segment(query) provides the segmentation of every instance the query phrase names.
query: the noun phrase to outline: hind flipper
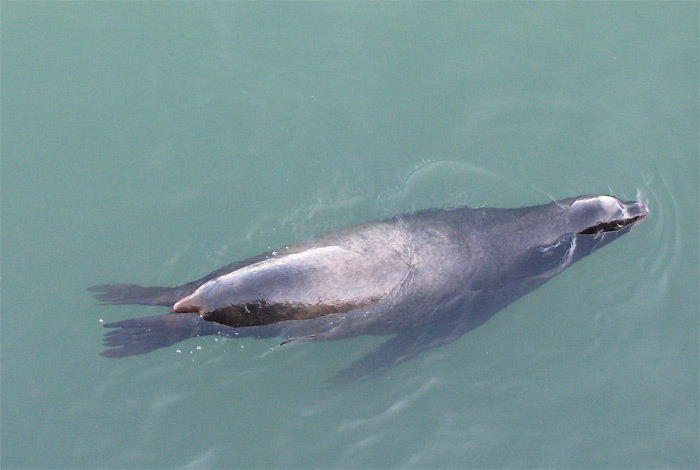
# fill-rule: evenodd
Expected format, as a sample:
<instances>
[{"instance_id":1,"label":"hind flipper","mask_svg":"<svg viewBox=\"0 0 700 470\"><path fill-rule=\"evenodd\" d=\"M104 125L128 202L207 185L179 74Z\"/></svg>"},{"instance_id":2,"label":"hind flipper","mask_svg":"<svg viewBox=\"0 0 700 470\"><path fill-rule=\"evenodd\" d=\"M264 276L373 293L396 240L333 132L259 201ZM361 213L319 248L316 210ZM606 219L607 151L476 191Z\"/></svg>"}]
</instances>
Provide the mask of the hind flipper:
<instances>
[{"instance_id":1,"label":"hind flipper","mask_svg":"<svg viewBox=\"0 0 700 470\"><path fill-rule=\"evenodd\" d=\"M131 319L105 324L105 328L119 328L104 334L103 345L109 348L103 351L101 355L112 358L129 356L148 353L154 350L170 346L178 342L194 337L206 335L229 333L230 327L215 324L202 319L198 314L167 314L162 315Z\"/></svg>"},{"instance_id":2,"label":"hind flipper","mask_svg":"<svg viewBox=\"0 0 700 470\"><path fill-rule=\"evenodd\" d=\"M182 295L179 288L159 287L144 287L132 284L114 284L110 285L99 285L90 287L86 290L93 292L94 297L103 305L115 304L116 305L131 304L172 306Z\"/></svg>"},{"instance_id":3,"label":"hind flipper","mask_svg":"<svg viewBox=\"0 0 700 470\"><path fill-rule=\"evenodd\" d=\"M184 313L182 314L168 314L129 319L111 323L105 324L105 328L116 328L104 334L103 343L107 348L100 354L106 357L115 358L148 353L157 349L168 347L174 344L187 339L201 336L214 335L237 338L250 337L259 339L280 336L279 324L273 324L251 327L236 328L205 320L195 313Z\"/></svg>"},{"instance_id":4,"label":"hind flipper","mask_svg":"<svg viewBox=\"0 0 700 470\"><path fill-rule=\"evenodd\" d=\"M86 290L94 293L94 297L104 305L119 305L128 304L155 305L172 307L177 301L191 294L202 285L208 281L254 263L267 259L270 255L262 254L223 267L212 272L200 279L175 287L145 287L133 284L116 284L98 285L90 287Z\"/></svg>"}]
</instances>

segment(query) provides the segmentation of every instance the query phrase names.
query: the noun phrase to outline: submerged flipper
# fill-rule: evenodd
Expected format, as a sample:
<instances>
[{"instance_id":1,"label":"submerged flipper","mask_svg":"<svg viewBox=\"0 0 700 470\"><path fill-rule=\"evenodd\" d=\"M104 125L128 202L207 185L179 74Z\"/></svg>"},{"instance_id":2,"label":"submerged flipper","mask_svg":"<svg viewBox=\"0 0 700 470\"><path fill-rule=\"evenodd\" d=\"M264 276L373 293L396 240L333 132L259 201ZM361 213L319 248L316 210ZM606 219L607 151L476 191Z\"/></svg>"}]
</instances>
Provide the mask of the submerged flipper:
<instances>
[{"instance_id":1,"label":"submerged flipper","mask_svg":"<svg viewBox=\"0 0 700 470\"><path fill-rule=\"evenodd\" d=\"M458 338L460 334L447 334L435 332L408 331L398 334L384 342L381 346L337 373L327 381L333 385L342 385L357 381L375 377L385 374L391 369L429 349L447 344Z\"/></svg>"},{"instance_id":2,"label":"submerged flipper","mask_svg":"<svg viewBox=\"0 0 700 470\"><path fill-rule=\"evenodd\" d=\"M342 385L384 374L390 369L418 354L410 352L410 338L400 335L398 335L386 341L378 348L360 359L355 361L348 367L338 372L329 379L328 383L332 385Z\"/></svg>"}]
</instances>

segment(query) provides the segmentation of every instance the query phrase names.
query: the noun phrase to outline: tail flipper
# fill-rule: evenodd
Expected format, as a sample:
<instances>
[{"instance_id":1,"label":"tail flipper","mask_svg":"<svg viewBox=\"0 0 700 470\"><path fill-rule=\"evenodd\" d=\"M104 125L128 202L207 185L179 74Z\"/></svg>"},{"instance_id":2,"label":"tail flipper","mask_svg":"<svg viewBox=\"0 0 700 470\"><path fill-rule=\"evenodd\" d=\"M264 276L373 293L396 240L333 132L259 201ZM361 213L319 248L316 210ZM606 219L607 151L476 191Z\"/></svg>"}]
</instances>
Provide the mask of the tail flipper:
<instances>
[{"instance_id":1,"label":"tail flipper","mask_svg":"<svg viewBox=\"0 0 700 470\"><path fill-rule=\"evenodd\" d=\"M198 314L166 314L162 315L131 319L105 324L105 328L119 328L104 334L103 344L109 348L100 354L106 357L115 358L148 353L157 349L170 346L178 342L194 337L215 334L226 334L227 326L217 325L202 319Z\"/></svg>"},{"instance_id":2,"label":"tail flipper","mask_svg":"<svg viewBox=\"0 0 700 470\"><path fill-rule=\"evenodd\" d=\"M99 285L88 288L89 291L93 292L94 297L103 304L130 304L153 305L172 306L181 297L187 294L182 292L180 288L160 287L144 287L132 284L113 284L111 285Z\"/></svg>"}]
</instances>

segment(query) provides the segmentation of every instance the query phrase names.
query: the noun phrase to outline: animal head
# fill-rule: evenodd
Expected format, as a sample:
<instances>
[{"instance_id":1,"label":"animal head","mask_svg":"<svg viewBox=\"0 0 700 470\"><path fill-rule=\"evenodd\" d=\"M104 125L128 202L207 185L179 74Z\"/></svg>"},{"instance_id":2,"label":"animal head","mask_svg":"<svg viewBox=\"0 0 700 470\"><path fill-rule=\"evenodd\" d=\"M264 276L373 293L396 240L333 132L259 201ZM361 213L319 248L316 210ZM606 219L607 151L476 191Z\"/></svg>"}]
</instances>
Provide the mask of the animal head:
<instances>
[{"instance_id":1,"label":"animal head","mask_svg":"<svg viewBox=\"0 0 700 470\"><path fill-rule=\"evenodd\" d=\"M542 235L531 246L535 245L528 255L537 258L541 258L537 264L551 275L561 271L583 257L604 246L628 232L649 214L648 206L640 201L623 201L616 197L604 195L593 195L570 198L554 202L540 207L534 222L529 225Z\"/></svg>"},{"instance_id":2,"label":"animal head","mask_svg":"<svg viewBox=\"0 0 700 470\"><path fill-rule=\"evenodd\" d=\"M610 239L625 233L648 215L649 211L646 205L638 201L631 201L625 202L615 197L602 195L603 196L584 196L561 201L562 207L567 214L572 232L581 235L591 235L597 238Z\"/></svg>"},{"instance_id":3,"label":"animal head","mask_svg":"<svg viewBox=\"0 0 700 470\"><path fill-rule=\"evenodd\" d=\"M628 232L648 215L649 211L644 203L637 201L626 202L612 196L599 195L575 197L552 202L544 205L492 212L491 234L485 242L488 255L492 260L498 260L489 271L479 273L486 282L498 285L512 283L517 280L535 284L543 282L564 270L577 261Z\"/></svg>"}]
</instances>

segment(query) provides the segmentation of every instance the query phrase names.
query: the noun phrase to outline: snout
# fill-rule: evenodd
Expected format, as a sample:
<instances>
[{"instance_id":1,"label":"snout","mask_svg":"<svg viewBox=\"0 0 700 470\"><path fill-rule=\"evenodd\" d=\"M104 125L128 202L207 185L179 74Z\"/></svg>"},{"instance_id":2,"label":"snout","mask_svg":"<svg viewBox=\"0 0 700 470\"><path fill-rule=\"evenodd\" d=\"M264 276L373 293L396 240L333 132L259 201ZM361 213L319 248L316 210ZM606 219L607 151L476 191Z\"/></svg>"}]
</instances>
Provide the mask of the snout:
<instances>
[{"instance_id":1,"label":"snout","mask_svg":"<svg viewBox=\"0 0 700 470\"><path fill-rule=\"evenodd\" d=\"M640 201L629 201L623 203L623 208L625 212L625 219L635 219L635 221L641 221L649 214L649 210L647 205Z\"/></svg>"}]
</instances>

